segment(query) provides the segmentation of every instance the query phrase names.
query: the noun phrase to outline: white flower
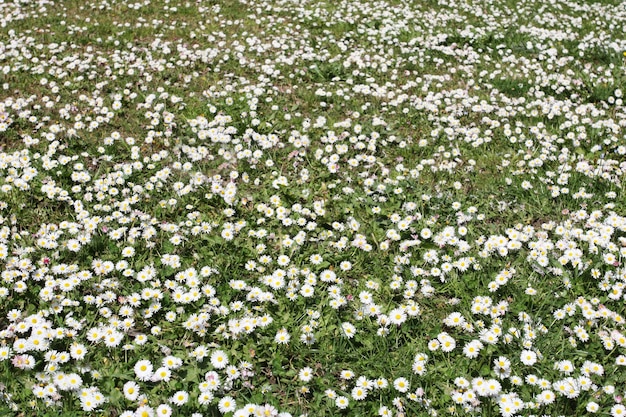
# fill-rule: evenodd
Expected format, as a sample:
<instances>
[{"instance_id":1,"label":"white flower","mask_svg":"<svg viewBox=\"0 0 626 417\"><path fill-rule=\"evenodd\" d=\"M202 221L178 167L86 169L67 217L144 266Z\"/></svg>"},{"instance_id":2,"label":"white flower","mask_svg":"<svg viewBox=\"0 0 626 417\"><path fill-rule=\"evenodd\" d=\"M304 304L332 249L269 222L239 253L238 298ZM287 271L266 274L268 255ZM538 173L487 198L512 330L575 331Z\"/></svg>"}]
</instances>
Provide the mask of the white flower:
<instances>
[{"instance_id":1,"label":"white flower","mask_svg":"<svg viewBox=\"0 0 626 417\"><path fill-rule=\"evenodd\" d=\"M342 261L340 264L340 269L345 272L345 271L349 271L352 267L352 263L348 261Z\"/></svg>"},{"instance_id":2,"label":"white flower","mask_svg":"<svg viewBox=\"0 0 626 417\"><path fill-rule=\"evenodd\" d=\"M344 336L350 339L355 336L356 330L355 326L348 322L344 322L341 326L343 331Z\"/></svg>"},{"instance_id":3,"label":"white flower","mask_svg":"<svg viewBox=\"0 0 626 417\"><path fill-rule=\"evenodd\" d=\"M300 380L304 382L308 382L312 379L313 375L313 370L309 367L303 367L299 372L298 376Z\"/></svg>"},{"instance_id":4,"label":"white flower","mask_svg":"<svg viewBox=\"0 0 626 417\"><path fill-rule=\"evenodd\" d=\"M75 390L79 389L82 384L82 379L78 374L74 373L71 373L67 375L67 384L68 390Z\"/></svg>"},{"instance_id":5,"label":"white flower","mask_svg":"<svg viewBox=\"0 0 626 417\"><path fill-rule=\"evenodd\" d=\"M210 391L204 391L199 394L198 399L198 403L201 405L209 405L212 401L214 397L212 392Z\"/></svg>"},{"instance_id":6,"label":"white flower","mask_svg":"<svg viewBox=\"0 0 626 417\"><path fill-rule=\"evenodd\" d=\"M222 369L226 367L228 365L229 361L227 356L225 352L221 350L217 350L212 353L210 360L214 368L218 369Z\"/></svg>"},{"instance_id":7,"label":"white flower","mask_svg":"<svg viewBox=\"0 0 626 417\"><path fill-rule=\"evenodd\" d=\"M466 357L471 358L476 358L479 354L480 350L485 346L478 340L473 340L465 345L463 349L463 352Z\"/></svg>"},{"instance_id":8,"label":"white flower","mask_svg":"<svg viewBox=\"0 0 626 417\"><path fill-rule=\"evenodd\" d=\"M440 345L440 344L439 340L435 339L432 340L428 342L428 349L431 351L435 351L439 349Z\"/></svg>"},{"instance_id":9,"label":"white flower","mask_svg":"<svg viewBox=\"0 0 626 417\"><path fill-rule=\"evenodd\" d=\"M277 262L279 266L283 267L287 266L290 262L290 258L288 256L284 255L280 255L277 259Z\"/></svg>"},{"instance_id":10,"label":"white flower","mask_svg":"<svg viewBox=\"0 0 626 417\"><path fill-rule=\"evenodd\" d=\"M273 406L269 404L265 404L261 406L254 405L250 405L254 407L253 415L258 416L269 417L273 417L278 416L278 410ZM247 415L249 414L244 414Z\"/></svg>"},{"instance_id":11,"label":"white flower","mask_svg":"<svg viewBox=\"0 0 626 417\"><path fill-rule=\"evenodd\" d=\"M545 390L540 393L537 401L542 404L550 404L554 402L555 398L556 398L554 393L550 390Z\"/></svg>"},{"instance_id":12,"label":"white flower","mask_svg":"<svg viewBox=\"0 0 626 417\"><path fill-rule=\"evenodd\" d=\"M341 379L348 380L352 379L355 375L353 371L349 370L342 370L340 374Z\"/></svg>"},{"instance_id":13,"label":"white flower","mask_svg":"<svg viewBox=\"0 0 626 417\"><path fill-rule=\"evenodd\" d=\"M407 379L403 377L402 377L395 379L393 383L395 389L400 392L404 393L408 391L410 387L410 385Z\"/></svg>"},{"instance_id":14,"label":"white flower","mask_svg":"<svg viewBox=\"0 0 626 417\"><path fill-rule=\"evenodd\" d=\"M596 413L599 409L599 405L595 402L591 401L586 406L586 410L591 413Z\"/></svg>"},{"instance_id":15,"label":"white flower","mask_svg":"<svg viewBox=\"0 0 626 417\"><path fill-rule=\"evenodd\" d=\"M399 326L406 321L407 317L406 313L405 313L404 309L400 308L396 308L396 309L391 310L388 315L389 319L391 323Z\"/></svg>"},{"instance_id":16,"label":"white flower","mask_svg":"<svg viewBox=\"0 0 626 417\"><path fill-rule=\"evenodd\" d=\"M352 398L357 401L365 399L367 396L367 390L359 386L357 386L352 389L351 394Z\"/></svg>"},{"instance_id":17,"label":"white flower","mask_svg":"<svg viewBox=\"0 0 626 417\"><path fill-rule=\"evenodd\" d=\"M288 344L289 342L291 337L287 330L283 328L276 333L275 339L274 339L277 344Z\"/></svg>"},{"instance_id":18,"label":"white flower","mask_svg":"<svg viewBox=\"0 0 626 417\"><path fill-rule=\"evenodd\" d=\"M138 379L142 381L146 381L150 380L152 376L153 366L149 360L141 360L136 363L134 367L134 371Z\"/></svg>"},{"instance_id":19,"label":"white flower","mask_svg":"<svg viewBox=\"0 0 626 417\"><path fill-rule=\"evenodd\" d=\"M438 339L440 343L441 350L444 352L451 352L456 346L456 342L448 333L444 332L443 332L438 335Z\"/></svg>"},{"instance_id":20,"label":"white flower","mask_svg":"<svg viewBox=\"0 0 626 417\"><path fill-rule=\"evenodd\" d=\"M125 398L129 400L130 401L135 401L139 395L140 391L139 385L135 382L133 381L129 381L124 384L123 389L124 394Z\"/></svg>"},{"instance_id":21,"label":"white flower","mask_svg":"<svg viewBox=\"0 0 626 417\"><path fill-rule=\"evenodd\" d=\"M331 270L327 269L327 270L322 271L319 276L321 281L324 282L336 282L336 273Z\"/></svg>"},{"instance_id":22,"label":"white flower","mask_svg":"<svg viewBox=\"0 0 626 417\"><path fill-rule=\"evenodd\" d=\"M178 391L170 398L170 402L178 406L181 406L187 403L189 398L189 394L185 391Z\"/></svg>"},{"instance_id":23,"label":"white flower","mask_svg":"<svg viewBox=\"0 0 626 417\"><path fill-rule=\"evenodd\" d=\"M156 414L154 414L154 410L153 408L146 405L143 405L138 408L134 414L136 416L148 416L152 417Z\"/></svg>"},{"instance_id":24,"label":"white flower","mask_svg":"<svg viewBox=\"0 0 626 417\"><path fill-rule=\"evenodd\" d=\"M159 417L170 417L172 414L172 409L169 405L165 404L162 404L157 407L156 412L156 416Z\"/></svg>"},{"instance_id":25,"label":"white flower","mask_svg":"<svg viewBox=\"0 0 626 417\"><path fill-rule=\"evenodd\" d=\"M337 407L338 408L342 410L347 408L349 404L349 400L348 398L343 396L340 396L335 399L335 403Z\"/></svg>"},{"instance_id":26,"label":"white flower","mask_svg":"<svg viewBox=\"0 0 626 417\"><path fill-rule=\"evenodd\" d=\"M236 408L236 404L235 400L231 397L229 396L225 396L227 397L224 397L219 401L218 406L219 411L223 414L234 411Z\"/></svg>"},{"instance_id":27,"label":"white flower","mask_svg":"<svg viewBox=\"0 0 626 417\"><path fill-rule=\"evenodd\" d=\"M387 407L385 406L381 406L378 411L378 415L382 417L391 417L393 414L391 410Z\"/></svg>"},{"instance_id":28,"label":"white flower","mask_svg":"<svg viewBox=\"0 0 626 417\"><path fill-rule=\"evenodd\" d=\"M1 362L8 359L11 355L11 349L7 346L2 346L4 347L0 347L0 362Z\"/></svg>"},{"instance_id":29,"label":"white flower","mask_svg":"<svg viewBox=\"0 0 626 417\"><path fill-rule=\"evenodd\" d=\"M162 365L167 368L170 369L174 370L179 368L183 363L181 359L175 356L166 356L162 361Z\"/></svg>"},{"instance_id":30,"label":"white flower","mask_svg":"<svg viewBox=\"0 0 626 417\"><path fill-rule=\"evenodd\" d=\"M314 254L309 257L310 262L314 265L318 265L322 263L323 261L323 259L321 255L317 254Z\"/></svg>"},{"instance_id":31,"label":"white flower","mask_svg":"<svg viewBox=\"0 0 626 417\"><path fill-rule=\"evenodd\" d=\"M228 379L230 380L237 379L240 375L240 373L236 366L232 365L228 365L230 366L227 366L226 371L225 370Z\"/></svg>"},{"instance_id":32,"label":"white flower","mask_svg":"<svg viewBox=\"0 0 626 417\"><path fill-rule=\"evenodd\" d=\"M171 372L169 368L165 367L159 367L153 374L151 380L156 382L157 381L163 381L167 382L170 381L171 377Z\"/></svg>"},{"instance_id":33,"label":"white flower","mask_svg":"<svg viewBox=\"0 0 626 417\"><path fill-rule=\"evenodd\" d=\"M537 356L535 352L528 350L523 350L521 353L520 358L521 362L525 365L530 366L534 365L537 361Z\"/></svg>"},{"instance_id":34,"label":"white flower","mask_svg":"<svg viewBox=\"0 0 626 417\"><path fill-rule=\"evenodd\" d=\"M70 348L70 354L73 359L78 360L82 360L85 356L87 352L87 351L84 345L80 344L73 344Z\"/></svg>"},{"instance_id":35,"label":"white flower","mask_svg":"<svg viewBox=\"0 0 626 417\"><path fill-rule=\"evenodd\" d=\"M620 404L616 404L610 409L610 413L612 417L622 417L626 416L626 408L624 405Z\"/></svg>"}]
</instances>

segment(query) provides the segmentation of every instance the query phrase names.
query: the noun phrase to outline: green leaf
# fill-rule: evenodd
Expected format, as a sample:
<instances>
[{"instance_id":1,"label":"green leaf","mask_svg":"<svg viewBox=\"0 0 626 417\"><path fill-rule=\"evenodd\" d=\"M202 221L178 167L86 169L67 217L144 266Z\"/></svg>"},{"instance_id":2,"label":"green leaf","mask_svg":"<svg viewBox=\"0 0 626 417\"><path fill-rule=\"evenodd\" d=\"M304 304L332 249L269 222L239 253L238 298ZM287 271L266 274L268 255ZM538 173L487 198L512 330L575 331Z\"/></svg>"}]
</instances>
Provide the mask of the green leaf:
<instances>
[{"instance_id":1,"label":"green leaf","mask_svg":"<svg viewBox=\"0 0 626 417\"><path fill-rule=\"evenodd\" d=\"M189 367L187 371L186 380L186 381L198 383L199 381L199 372L198 368L194 367Z\"/></svg>"}]
</instances>

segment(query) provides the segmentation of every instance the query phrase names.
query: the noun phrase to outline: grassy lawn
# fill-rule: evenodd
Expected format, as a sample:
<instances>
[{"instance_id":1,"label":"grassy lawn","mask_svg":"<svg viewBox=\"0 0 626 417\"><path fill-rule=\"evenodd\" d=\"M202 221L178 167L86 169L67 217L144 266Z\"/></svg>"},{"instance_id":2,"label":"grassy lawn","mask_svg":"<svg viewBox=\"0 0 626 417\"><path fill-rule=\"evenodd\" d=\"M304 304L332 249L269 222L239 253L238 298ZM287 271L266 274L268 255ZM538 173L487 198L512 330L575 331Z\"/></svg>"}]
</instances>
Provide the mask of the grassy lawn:
<instances>
[{"instance_id":1,"label":"grassy lawn","mask_svg":"<svg viewBox=\"0 0 626 417\"><path fill-rule=\"evenodd\" d=\"M626 205L625 8L619 1L544 1L250 0L0 1L0 416L166 416L485 416L578 415L625 416L626 356Z\"/></svg>"}]
</instances>

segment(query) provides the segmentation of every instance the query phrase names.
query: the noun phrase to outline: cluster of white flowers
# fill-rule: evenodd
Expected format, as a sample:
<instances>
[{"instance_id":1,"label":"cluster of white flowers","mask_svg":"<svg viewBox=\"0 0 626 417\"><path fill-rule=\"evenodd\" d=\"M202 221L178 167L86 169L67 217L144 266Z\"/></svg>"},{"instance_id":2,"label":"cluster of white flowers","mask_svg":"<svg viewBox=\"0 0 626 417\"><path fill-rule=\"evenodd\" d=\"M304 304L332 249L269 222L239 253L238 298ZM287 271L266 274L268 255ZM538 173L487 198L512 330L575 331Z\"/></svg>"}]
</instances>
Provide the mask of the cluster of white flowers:
<instances>
[{"instance_id":1,"label":"cluster of white flowers","mask_svg":"<svg viewBox=\"0 0 626 417\"><path fill-rule=\"evenodd\" d=\"M495 408L501 416L568 411L626 415L623 369L626 364L626 213L623 206L626 169L623 32L624 9L607 3L520 1L515 7L488 1L419 3L365 0L289 2L269 0L217 4L155 0L130 3L88 1L71 7L48 1L0 3L0 376L20 376L0 386L0 404L25 415L49 407L78 407L87 415L96 411L128 417L183 414L198 417L209 409L236 416L281 416L307 412L323 391L330 409L369 413L373 401L380 416L481 412Z\"/></svg>"}]
</instances>

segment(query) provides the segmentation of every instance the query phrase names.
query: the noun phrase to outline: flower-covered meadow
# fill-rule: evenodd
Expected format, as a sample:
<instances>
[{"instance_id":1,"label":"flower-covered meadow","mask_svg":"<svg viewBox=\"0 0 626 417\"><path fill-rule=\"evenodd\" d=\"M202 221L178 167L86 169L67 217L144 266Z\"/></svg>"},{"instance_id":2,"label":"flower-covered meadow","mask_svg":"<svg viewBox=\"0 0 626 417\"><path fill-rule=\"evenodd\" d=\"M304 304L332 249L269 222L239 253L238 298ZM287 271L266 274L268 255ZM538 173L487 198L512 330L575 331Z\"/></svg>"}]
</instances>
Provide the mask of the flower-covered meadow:
<instances>
[{"instance_id":1,"label":"flower-covered meadow","mask_svg":"<svg viewBox=\"0 0 626 417\"><path fill-rule=\"evenodd\" d=\"M625 7L620 1L544 1L248 0L216 1L20 0L0 2L0 415L5 416L403 416L626 415L626 206Z\"/></svg>"}]
</instances>

